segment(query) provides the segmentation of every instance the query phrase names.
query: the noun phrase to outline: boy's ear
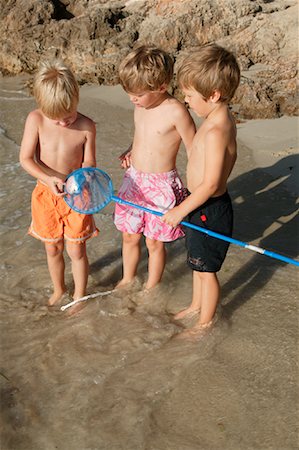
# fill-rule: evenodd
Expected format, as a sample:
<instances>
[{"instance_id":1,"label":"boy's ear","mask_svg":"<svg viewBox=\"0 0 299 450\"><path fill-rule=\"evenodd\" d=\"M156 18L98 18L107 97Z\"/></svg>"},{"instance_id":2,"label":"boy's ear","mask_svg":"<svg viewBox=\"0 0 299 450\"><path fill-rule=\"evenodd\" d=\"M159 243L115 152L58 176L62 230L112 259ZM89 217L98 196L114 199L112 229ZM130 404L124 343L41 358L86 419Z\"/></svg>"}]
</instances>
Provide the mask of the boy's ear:
<instances>
[{"instance_id":1,"label":"boy's ear","mask_svg":"<svg viewBox=\"0 0 299 450\"><path fill-rule=\"evenodd\" d=\"M167 89L167 85L165 84L164 83L161 87L160 85L159 92L164 93Z\"/></svg>"},{"instance_id":2,"label":"boy's ear","mask_svg":"<svg viewBox=\"0 0 299 450\"><path fill-rule=\"evenodd\" d=\"M221 96L221 94L219 90L215 90L212 94L209 99L212 103L216 103L220 100Z\"/></svg>"}]
</instances>

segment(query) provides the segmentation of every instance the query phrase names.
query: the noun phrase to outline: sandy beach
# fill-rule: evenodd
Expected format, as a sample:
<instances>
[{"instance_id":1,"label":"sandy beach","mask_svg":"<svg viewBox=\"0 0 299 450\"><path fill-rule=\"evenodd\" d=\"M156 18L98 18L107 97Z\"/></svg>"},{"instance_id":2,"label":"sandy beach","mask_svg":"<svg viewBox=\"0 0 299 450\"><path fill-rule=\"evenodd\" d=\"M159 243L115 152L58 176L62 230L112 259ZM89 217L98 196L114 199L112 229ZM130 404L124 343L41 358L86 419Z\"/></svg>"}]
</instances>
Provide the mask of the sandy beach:
<instances>
[{"instance_id":1,"label":"sandy beach","mask_svg":"<svg viewBox=\"0 0 299 450\"><path fill-rule=\"evenodd\" d=\"M184 240L167 245L167 265L161 285L147 296L140 290L148 269L144 246L137 283L130 289L87 301L79 315L69 317L59 309L49 310L47 304L51 286L42 244L27 235L30 218L30 196L36 182L19 167L18 156L25 118L35 104L24 88L22 77L0 78L1 225L1 366L0 370L1 408L1 450L296 450L298 444L298 267L232 244L219 276L222 287L222 297L215 326L197 342L179 340L180 332L193 323L175 324L171 315L190 303L192 274L186 266ZM298 260L298 117L282 117L278 119L242 121L238 124L238 159L229 183L235 214L234 238ZM87 85L81 87L79 110L97 123L97 165L111 176L116 190L124 175L117 158L130 144L133 132L132 107L120 86L110 87ZM113 202L94 216L101 235L88 243L90 270L88 289L89 294L111 290L121 276L121 237L112 223ZM182 147L176 166L184 179L186 158ZM67 263L67 283L71 292L72 286L70 267Z\"/></svg>"}]
</instances>

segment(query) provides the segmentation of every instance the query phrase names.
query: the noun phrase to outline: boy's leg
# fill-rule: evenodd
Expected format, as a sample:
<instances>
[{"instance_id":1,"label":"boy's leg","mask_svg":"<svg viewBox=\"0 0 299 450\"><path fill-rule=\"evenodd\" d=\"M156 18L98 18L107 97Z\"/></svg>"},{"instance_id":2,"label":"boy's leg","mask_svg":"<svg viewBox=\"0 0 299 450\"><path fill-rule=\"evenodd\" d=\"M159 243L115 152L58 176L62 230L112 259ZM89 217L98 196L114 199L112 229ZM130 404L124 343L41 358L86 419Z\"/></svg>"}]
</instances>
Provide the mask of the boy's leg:
<instances>
[{"instance_id":1,"label":"boy's leg","mask_svg":"<svg viewBox=\"0 0 299 450\"><path fill-rule=\"evenodd\" d=\"M202 281L201 272L195 271L193 271L193 284L192 301L189 307L188 307L177 313L174 317L175 320L179 320L184 318L188 316L190 317L193 316L200 311L201 307L202 297Z\"/></svg>"},{"instance_id":2,"label":"boy's leg","mask_svg":"<svg viewBox=\"0 0 299 450\"><path fill-rule=\"evenodd\" d=\"M209 324L212 320L215 314L220 295L220 287L218 279L216 273L208 272L198 272L201 276L202 289L201 292L201 310L200 317L199 321L197 325L205 325Z\"/></svg>"},{"instance_id":3,"label":"boy's leg","mask_svg":"<svg viewBox=\"0 0 299 450\"><path fill-rule=\"evenodd\" d=\"M195 329L203 325L208 325L214 317L219 299L220 295L220 285L216 273L193 271L193 293L191 305L174 316L176 320L182 319L188 316L191 316L200 311L200 318L194 327Z\"/></svg>"},{"instance_id":4,"label":"boy's leg","mask_svg":"<svg viewBox=\"0 0 299 450\"><path fill-rule=\"evenodd\" d=\"M88 278L88 274L89 270L88 261L86 251L86 243L74 243L67 240L66 249L67 247L67 252L71 260L72 266L72 270L75 288L74 291L73 298L76 299L83 297L85 295Z\"/></svg>"},{"instance_id":5,"label":"boy's leg","mask_svg":"<svg viewBox=\"0 0 299 450\"><path fill-rule=\"evenodd\" d=\"M146 245L149 253L148 268L148 279L145 288L148 289L152 288L158 284L161 280L164 271L166 260L166 252L164 242L146 238Z\"/></svg>"},{"instance_id":6,"label":"boy's leg","mask_svg":"<svg viewBox=\"0 0 299 450\"><path fill-rule=\"evenodd\" d=\"M63 255L64 245L64 241L59 242L54 244L45 243L45 248L47 256L48 267L54 289L53 295L49 298L48 303L51 306L59 301L66 290L65 284L64 277L65 264Z\"/></svg>"},{"instance_id":7,"label":"boy's leg","mask_svg":"<svg viewBox=\"0 0 299 450\"><path fill-rule=\"evenodd\" d=\"M141 251L140 244L141 234L131 234L124 232L123 235L122 258L123 258L123 275L122 279L116 286L117 288L125 285L131 282L135 278L140 257Z\"/></svg>"}]
</instances>

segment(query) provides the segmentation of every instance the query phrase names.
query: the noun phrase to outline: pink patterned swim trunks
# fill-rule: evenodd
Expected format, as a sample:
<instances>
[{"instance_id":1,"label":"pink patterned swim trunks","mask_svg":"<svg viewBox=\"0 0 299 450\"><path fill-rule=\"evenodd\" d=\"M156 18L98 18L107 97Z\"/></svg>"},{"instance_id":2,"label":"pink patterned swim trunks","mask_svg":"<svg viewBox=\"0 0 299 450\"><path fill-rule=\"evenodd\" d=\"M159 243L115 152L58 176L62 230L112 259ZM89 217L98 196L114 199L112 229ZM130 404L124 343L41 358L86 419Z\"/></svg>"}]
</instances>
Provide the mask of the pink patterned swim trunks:
<instances>
[{"instance_id":1,"label":"pink patterned swim trunks","mask_svg":"<svg viewBox=\"0 0 299 450\"><path fill-rule=\"evenodd\" d=\"M165 212L182 202L188 193L185 189L176 169L168 172L158 173L150 173L140 172L131 166L126 172L120 189L118 195L120 198L145 207L162 212ZM164 223L160 217L130 206L121 204L116 204L114 218L114 222L118 230L132 234L142 234L151 239L166 242L171 242L185 235L180 225L174 228Z\"/></svg>"}]
</instances>

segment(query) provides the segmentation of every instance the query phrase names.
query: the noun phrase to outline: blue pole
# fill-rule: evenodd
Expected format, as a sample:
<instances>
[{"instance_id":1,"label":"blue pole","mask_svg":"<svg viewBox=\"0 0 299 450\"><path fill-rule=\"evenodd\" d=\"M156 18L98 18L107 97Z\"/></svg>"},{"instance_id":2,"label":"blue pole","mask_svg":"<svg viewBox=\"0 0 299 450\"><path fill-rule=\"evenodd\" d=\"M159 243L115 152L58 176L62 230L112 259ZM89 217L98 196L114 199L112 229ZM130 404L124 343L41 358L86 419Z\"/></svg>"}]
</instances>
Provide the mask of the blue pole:
<instances>
[{"instance_id":1,"label":"blue pole","mask_svg":"<svg viewBox=\"0 0 299 450\"><path fill-rule=\"evenodd\" d=\"M234 244L261 254L274 258L293 265L299 266L299 261L292 259L271 251L246 243L210 230L206 229L185 221L182 221L181 224L185 226L196 230L204 233L211 236ZM120 198L116 196L112 196L111 199L116 202L120 204L125 204L129 206L133 207L158 216L163 216L164 214L162 212L149 209L140 205L135 204Z\"/></svg>"}]
</instances>

